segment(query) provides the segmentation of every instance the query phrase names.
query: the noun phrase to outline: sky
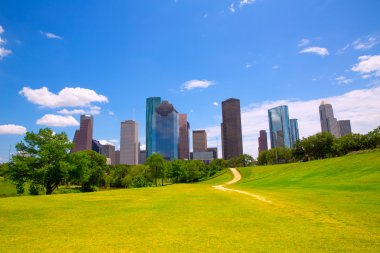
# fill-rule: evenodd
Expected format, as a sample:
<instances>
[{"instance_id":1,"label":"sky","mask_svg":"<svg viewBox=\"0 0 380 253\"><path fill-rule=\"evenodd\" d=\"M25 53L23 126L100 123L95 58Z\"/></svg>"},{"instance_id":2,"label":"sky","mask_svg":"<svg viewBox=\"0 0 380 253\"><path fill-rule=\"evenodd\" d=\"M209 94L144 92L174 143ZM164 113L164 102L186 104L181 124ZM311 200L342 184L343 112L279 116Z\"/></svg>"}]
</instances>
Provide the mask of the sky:
<instances>
[{"instance_id":1,"label":"sky","mask_svg":"<svg viewBox=\"0 0 380 253\"><path fill-rule=\"evenodd\" d=\"M79 124L80 113L94 114L94 139L119 145L121 120L134 119L139 123L139 139L143 149L145 145L145 105L147 97L159 96L173 104L179 113L187 113L191 130L207 129L209 146L218 146L220 150L221 101L233 97L241 100L244 153L257 156L257 141L259 130L268 130L267 110L278 105L288 104L290 118L298 118L300 137L307 137L320 131L318 107L322 99L332 104L336 119L350 119L354 133L366 133L380 125L380 1L374 0L353 1L331 0L152 0L129 1L121 0L105 1L99 0L77 1L39 0L33 1L0 1L0 162L8 161L9 153L15 153L15 144L23 139L27 130L37 132L40 128L49 127L56 132L66 132L71 140Z\"/></svg>"}]
</instances>

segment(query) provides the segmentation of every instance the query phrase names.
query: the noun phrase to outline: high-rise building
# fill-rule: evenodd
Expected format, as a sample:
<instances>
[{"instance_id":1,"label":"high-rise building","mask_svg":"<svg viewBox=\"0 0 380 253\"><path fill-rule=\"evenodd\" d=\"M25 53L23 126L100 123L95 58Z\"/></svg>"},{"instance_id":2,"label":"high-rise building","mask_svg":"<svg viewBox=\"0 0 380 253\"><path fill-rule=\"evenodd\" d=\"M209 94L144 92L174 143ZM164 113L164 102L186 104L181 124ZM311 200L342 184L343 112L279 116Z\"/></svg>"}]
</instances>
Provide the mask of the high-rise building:
<instances>
[{"instance_id":1,"label":"high-rise building","mask_svg":"<svg viewBox=\"0 0 380 253\"><path fill-rule=\"evenodd\" d=\"M138 151L139 147L138 136L138 123L135 121L131 120L127 120L123 122L121 122L120 143L120 164L137 165L138 163Z\"/></svg>"},{"instance_id":2,"label":"high-rise building","mask_svg":"<svg viewBox=\"0 0 380 253\"><path fill-rule=\"evenodd\" d=\"M205 130L194 130L193 133L193 152L206 152L207 150L207 134Z\"/></svg>"},{"instance_id":3,"label":"high-rise building","mask_svg":"<svg viewBox=\"0 0 380 253\"><path fill-rule=\"evenodd\" d=\"M222 102L222 123L221 127L222 143L222 151L224 159L230 159L239 155L243 154L242 133L241 121L240 100L235 98L231 98Z\"/></svg>"},{"instance_id":4,"label":"high-rise building","mask_svg":"<svg viewBox=\"0 0 380 253\"><path fill-rule=\"evenodd\" d=\"M153 154L153 149L152 144L156 134L155 129L153 129L152 121L153 115L156 110L156 109L161 103L161 98L159 97L149 97L151 98L147 98L146 103L146 156L148 157Z\"/></svg>"},{"instance_id":5,"label":"high-rise building","mask_svg":"<svg viewBox=\"0 0 380 253\"><path fill-rule=\"evenodd\" d=\"M263 151L264 151L268 150L267 135L267 134L266 130L260 130L259 135L258 142L259 146L258 149L259 153Z\"/></svg>"},{"instance_id":6,"label":"high-rise building","mask_svg":"<svg viewBox=\"0 0 380 253\"><path fill-rule=\"evenodd\" d=\"M102 154L104 155L111 160L111 164L114 165L116 164L115 147L115 146L108 144L104 144L106 145L102 145Z\"/></svg>"},{"instance_id":7,"label":"high-rise building","mask_svg":"<svg viewBox=\"0 0 380 253\"><path fill-rule=\"evenodd\" d=\"M321 128L322 132L328 132L338 138L341 136L340 133L339 124L337 120L334 116L332 105L324 102L325 101L322 101L320 106L319 107L320 118Z\"/></svg>"},{"instance_id":8,"label":"high-rise building","mask_svg":"<svg viewBox=\"0 0 380 253\"><path fill-rule=\"evenodd\" d=\"M167 101L163 101L156 109L153 114L152 121L152 129L155 134L155 138L153 138L152 147L152 152L161 154L165 160L173 160L178 159L179 128L178 126L179 120L179 116L173 105Z\"/></svg>"},{"instance_id":9,"label":"high-rise building","mask_svg":"<svg viewBox=\"0 0 380 253\"><path fill-rule=\"evenodd\" d=\"M92 150L93 127L93 116L89 115L81 115L80 120L80 129L75 132L73 143L74 143L74 148L73 146L72 152L75 152L83 150Z\"/></svg>"},{"instance_id":10,"label":"high-rise building","mask_svg":"<svg viewBox=\"0 0 380 253\"><path fill-rule=\"evenodd\" d=\"M120 150L116 150L115 153L115 165L119 165L120 163Z\"/></svg>"},{"instance_id":11,"label":"high-rise building","mask_svg":"<svg viewBox=\"0 0 380 253\"><path fill-rule=\"evenodd\" d=\"M284 147L290 148L291 147L289 119L288 106L286 105L282 105L268 110L269 129L270 133L271 148Z\"/></svg>"},{"instance_id":12,"label":"high-rise building","mask_svg":"<svg viewBox=\"0 0 380 253\"><path fill-rule=\"evenodd\" d=\"M342 138L344 136L352 133L350 120L339 120L338 122L340 130L340 134Z\"/></svg>"},{"instance_id":13,"label":"high-rise building","mask_svg":"<svg viewBox=\"0 0 380 253\"><path fill-rule=\"evenodd\" d=\"M95 140L92 140L92 150L100 154L102 154L102 145L99 141Z\"/></svg>"},{"instance_id":14,"label":"high-rise building","mask_svg":"<svg viewBox=\"0 0 380 253\"><path fill-rule=\"evenodd\" d=\"M216 147L208 147L207 150L207 152L212 152L213 154L213 159L218 159L218 148Z\"/></svg>"},{"instance_id":15,"label":"high-rise building","mask_svg":"<svg viewBox=\"0 0 380 253\"><path fill-rule=\"evenodd\" d=\"M140 150L139 153L139 164L145 164L146 160L146 150Z\"/></svg>"},{"instance_id":16,"label":"high-rise building","mask_svg":"<svg viewBox=\"0 0 380 253\"><path fill-rule=\"evenodd\" d=\"M179 146L178 157L179 159L188 160L189 158L189 130L190 126L188 121L187 120L187 114L179 114Z\"/></svg>"},{"instance_id":17,"label":"high-rise building","mask_svg":"<svg viewBox=\"0 0 380 253\"><path fill-rule=\"evenodd\" d=\"M295 147L294 146L299 139L299 134L298 123L298 119L290 119L290 133L291 147Z\"/></svg>"}]
</instances>

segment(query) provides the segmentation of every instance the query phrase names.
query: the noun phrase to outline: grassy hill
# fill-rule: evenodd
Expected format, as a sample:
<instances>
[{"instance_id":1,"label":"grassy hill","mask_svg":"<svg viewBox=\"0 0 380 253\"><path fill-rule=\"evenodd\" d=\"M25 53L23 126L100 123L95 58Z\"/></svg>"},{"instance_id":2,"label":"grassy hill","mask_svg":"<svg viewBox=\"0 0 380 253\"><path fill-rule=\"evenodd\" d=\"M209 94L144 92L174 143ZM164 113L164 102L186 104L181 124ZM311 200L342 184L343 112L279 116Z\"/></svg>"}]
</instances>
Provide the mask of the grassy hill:
<instances>
[{"instance_id":1,"label":"grassy hill","mask_svg":"<svg viewBox=\"0 0 380 253\"><path fill-rule=\"evenodd\" d=\"M233 177L227 172L209 181L196 184L181 184L155 188L150 188L108 191L92 193L0 198L0 238L1 252L22 252L61 251L92 252L96 251L161 252L324 252L380 252L380 246L380 151L364 154L360 154L305 163L245 168L239 168L244 178L234 185L229 187L262 195L271 200L272 204L265 203L249 196L233 192L224 192L213 189L211 185L220 184L229 180Z\"/></svg>"}]
</instances>

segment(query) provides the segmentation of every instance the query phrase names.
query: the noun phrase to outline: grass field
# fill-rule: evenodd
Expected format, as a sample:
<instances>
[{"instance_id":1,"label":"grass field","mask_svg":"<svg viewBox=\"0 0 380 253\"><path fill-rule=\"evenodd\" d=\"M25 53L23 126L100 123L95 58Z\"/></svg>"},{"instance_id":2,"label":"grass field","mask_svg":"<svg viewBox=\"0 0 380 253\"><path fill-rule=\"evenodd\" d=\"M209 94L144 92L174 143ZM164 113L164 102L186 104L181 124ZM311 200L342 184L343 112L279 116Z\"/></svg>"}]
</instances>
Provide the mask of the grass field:
<instances>
[{"instance_id":1,"label":"grass field","mask_svg":"<svg viewBox=\"0 0 380 253\"><path fill-rule=\"evenodd\" d=\"M241 181L230 187L262 195L271 200L272 204L265 203L249 196L233 192L226 192L215 190L210 186L229 181L233 176L228 172L209 181L196 184L178 184L164 187L106 191L91 193L0 198L0 252L9 252L73 251L82 252L223 252L380 252L380 151L305 163L247 168L240 168L243 177Z\"/></svg>"}]
</instances>

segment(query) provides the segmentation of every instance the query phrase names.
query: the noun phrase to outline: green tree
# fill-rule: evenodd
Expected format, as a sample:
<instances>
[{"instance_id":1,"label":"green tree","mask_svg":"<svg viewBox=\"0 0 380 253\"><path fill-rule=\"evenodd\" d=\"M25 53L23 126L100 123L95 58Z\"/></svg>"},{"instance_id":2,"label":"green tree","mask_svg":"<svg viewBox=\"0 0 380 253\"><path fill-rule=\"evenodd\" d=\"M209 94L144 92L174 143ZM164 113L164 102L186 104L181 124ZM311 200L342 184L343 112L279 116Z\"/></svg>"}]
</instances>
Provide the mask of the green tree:
<instances>
[{"instance_id":1,"label":"green tree","mask_svg":"<svg viewBox=\"0 0 380 253\"><path fill-rule=\"evenodd\" d=\"M12 181L14 181L20 190L26 181L34 185L39 185L45 187L47 195L51 194L67 176L70 167L67 161L68 159L68 152L72 147L72 143L68 140L67 136L64 132L60 133L54 133L50 128L43 128L45 129L40 129L38 133L31 132L27 132L24 138L24 140L15 145L19 155L13 156L8 171L8 175Z\"/></svg>"},{"instance_id":2,"label":"green tree","mask_svg":"<svg viewBox=\"0 0 380 253\"><path fill-rule=\"evenodd\" d=\"M165 162L163 158L160 154L156 153L154 153L147 159L147 163L154 174L155 185L157 186L157 179L161 173L164 169L164 164Z\"/></svg>"}]
</instances>

